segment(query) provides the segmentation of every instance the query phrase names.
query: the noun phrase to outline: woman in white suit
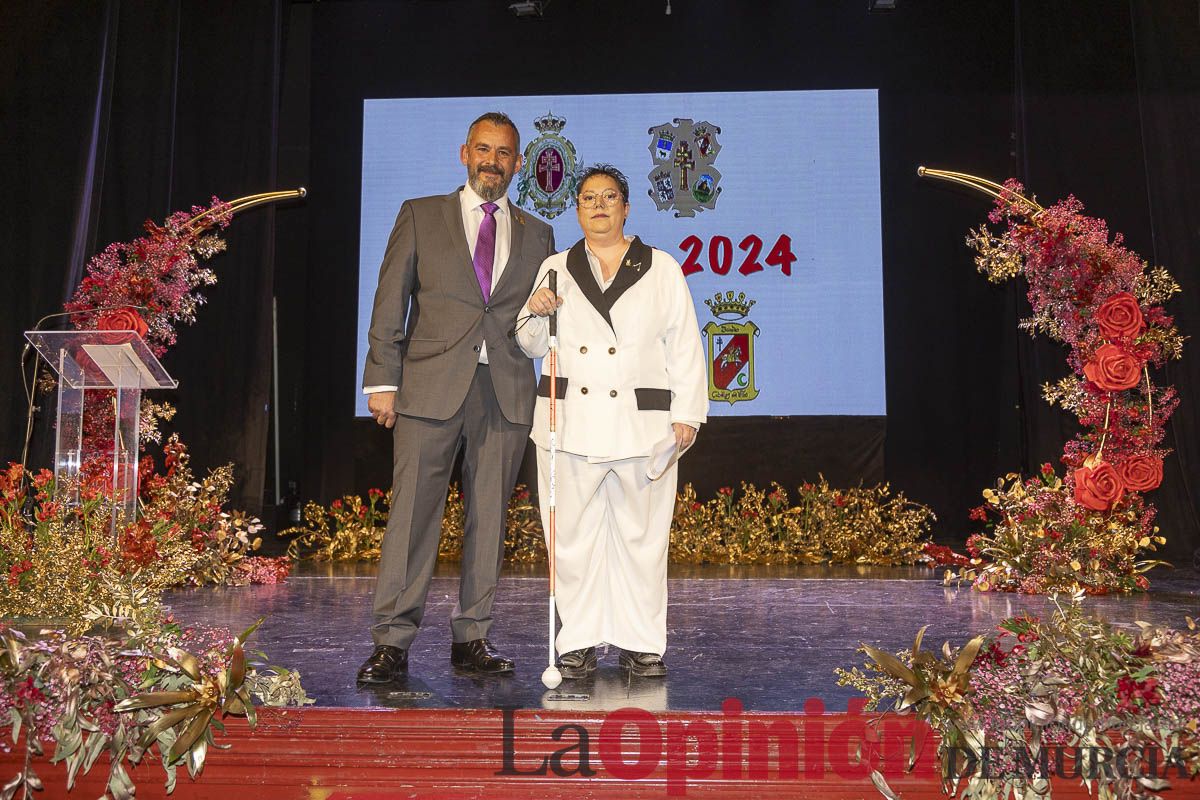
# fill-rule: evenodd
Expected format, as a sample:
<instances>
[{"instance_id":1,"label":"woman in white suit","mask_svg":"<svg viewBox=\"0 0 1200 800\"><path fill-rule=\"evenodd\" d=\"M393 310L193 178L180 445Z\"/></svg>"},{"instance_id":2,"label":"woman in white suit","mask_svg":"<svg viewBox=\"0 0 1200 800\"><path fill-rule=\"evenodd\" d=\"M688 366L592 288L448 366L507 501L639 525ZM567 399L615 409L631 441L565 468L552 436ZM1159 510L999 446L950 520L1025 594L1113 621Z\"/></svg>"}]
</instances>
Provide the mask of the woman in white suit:
<instances>
[{"instance_id":1,"label":"woman in white suit","mask_svg":"<svg viewBox=\"0 0 1200 800\"><path fill-rule=\"evenodd\" d=\"M671 455L689 448L708 413L706 366L692 300L678 261L623 232L629 212L628 180L614 167L598 164L582 173L577 201L578 220L585 236L569 250L550 257L541 266L535 290L523 310L516 341L529 357L545 356L549 343L547 315L558 310L557 493L556 601L562 625L556 641L563 678L584 678L596 669L596 645L610 644L621 648L620 667L640 676L665 676L668 541L677 485L677 467ZM537 446L543 522L547 521L549 421L549 379L542 375L531 437ZM544 284L550 269L557 270L557 298Z\"/></svg>"}]
</instances>

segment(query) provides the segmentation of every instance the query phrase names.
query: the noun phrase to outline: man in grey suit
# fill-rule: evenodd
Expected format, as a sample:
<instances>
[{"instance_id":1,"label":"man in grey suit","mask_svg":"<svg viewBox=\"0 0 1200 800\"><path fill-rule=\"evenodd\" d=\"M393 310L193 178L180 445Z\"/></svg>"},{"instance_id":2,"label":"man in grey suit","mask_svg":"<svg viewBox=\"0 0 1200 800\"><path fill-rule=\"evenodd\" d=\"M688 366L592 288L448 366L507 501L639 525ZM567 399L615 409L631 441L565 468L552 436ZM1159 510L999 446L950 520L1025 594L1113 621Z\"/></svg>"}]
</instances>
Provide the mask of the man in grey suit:
<instances>
[{"instance_id":1,"label":"man in grey suit","mask_svg":"<svg viewBox=\"0 0 1200 800\"><path fill-rule=\"evenodd\" d=\"M452 615L452 665L480 673L511 673L514 663L494 650L487 637L503 551L507 507L529 434L535 398L533 367L509 334L518 313L531 292L539 264L554 251L552 229L509 204L506 194L513 175L521 168L518 130L506 114L488 113L472 123L459 155L468 175L467 185L448 195L412 199L402 204L385 253L375 296L363 382L369 408L377 423L394 431L393 501L383 544L374 603L373 652L357 673L360 683L386 683L407 672L407 650L416 635L436 559L449 477L457 453L461 448L466 517L458 603Z\"/></svg>"}]
</instances>

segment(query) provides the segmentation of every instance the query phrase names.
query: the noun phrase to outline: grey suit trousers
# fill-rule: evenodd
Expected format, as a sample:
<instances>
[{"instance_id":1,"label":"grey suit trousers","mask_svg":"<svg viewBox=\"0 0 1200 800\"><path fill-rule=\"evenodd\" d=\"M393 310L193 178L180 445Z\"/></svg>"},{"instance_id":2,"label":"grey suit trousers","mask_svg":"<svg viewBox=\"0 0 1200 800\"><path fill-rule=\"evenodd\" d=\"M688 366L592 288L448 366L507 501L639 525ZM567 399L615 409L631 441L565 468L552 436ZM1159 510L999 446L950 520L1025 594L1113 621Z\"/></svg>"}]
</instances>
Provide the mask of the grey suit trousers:
<instances>
[{"instance_id":1,"label":"grey suit trousers","mask_svg":"<svg viewBox=\"0 0 1200 800\"><path fill-rule=\"evenodd\" d=\"M383 544L374 604L372 634L375 644L408 648L415 637L423 616L425 600L436 561L450 474L457 452L461 449L466 516L458 603L451 618L453 642L463 642L486 637L492 620L491 612L504 551L507 508L531 427L509 422L499 408L488 366L479 365L462 406L446 421L399 415L394 428L393 498Z\"/></svg>"}]
</instances>

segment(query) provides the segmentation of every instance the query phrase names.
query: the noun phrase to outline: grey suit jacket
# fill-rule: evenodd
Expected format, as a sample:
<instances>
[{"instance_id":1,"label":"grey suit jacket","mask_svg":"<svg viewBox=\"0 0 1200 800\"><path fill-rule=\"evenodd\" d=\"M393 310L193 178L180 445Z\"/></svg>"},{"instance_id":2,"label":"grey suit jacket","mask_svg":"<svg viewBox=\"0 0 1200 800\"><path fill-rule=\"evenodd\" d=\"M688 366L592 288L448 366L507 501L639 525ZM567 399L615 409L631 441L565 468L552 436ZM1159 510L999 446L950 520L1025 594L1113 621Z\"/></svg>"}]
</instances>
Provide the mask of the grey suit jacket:
<instances>
[{"instance_id":1,"label":"grey suit jacket","mask_svg":"<svg viewBox=\"0 0 1200 800\"><path fill-rule=\"evenodd\" d=\"M459 192L405 201L400 210L382 262L373 308L363 385L398 385L395 410L402 414L438 420L449 419L462 405L476 370L481 342L486 341L491 376L502 414L511 422L528 425L532 418L536 389L531 362L508 334L531 291L540 263L555 251L551 226L509 204L512 215L509 257L488 302L484 303L464 233Z\"/></svg>"}]
</instances>

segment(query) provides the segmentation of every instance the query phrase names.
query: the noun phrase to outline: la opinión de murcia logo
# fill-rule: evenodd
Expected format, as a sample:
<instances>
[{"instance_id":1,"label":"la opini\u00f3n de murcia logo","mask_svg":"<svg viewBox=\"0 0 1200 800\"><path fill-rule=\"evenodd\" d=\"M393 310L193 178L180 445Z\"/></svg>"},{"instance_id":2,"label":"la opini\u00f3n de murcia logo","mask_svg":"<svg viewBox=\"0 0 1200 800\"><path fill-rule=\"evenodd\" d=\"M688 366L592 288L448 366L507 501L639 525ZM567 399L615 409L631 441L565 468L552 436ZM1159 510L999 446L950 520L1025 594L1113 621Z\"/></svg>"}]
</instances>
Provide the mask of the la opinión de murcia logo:
<instances>
[{"instance_id":1,"label":"la opini\u00f3n de murcia logo","mask_svg":"<svg viewBox=\"0 0 1200 800\"><path fill-rule=\"evenodd\" d=\"M818 781L833 777L840 781L904 780L906 775L919 780L1029 782L1054 778L1094 780L1108 787L1138 781L1140 785L1165 788L1170 777L1188 780L1186 761L1179 746L1167 751L1152 746L1113 748L1098 746L1041 746L1033 756L1028 747L982 748L946 747L939 752L935 735L928 723L910 715L888 715L878 719L863 714L865 699L851 700L846 715L830 719L820 698L808 699L799 718L745 716L742 701L727 697L717 719L661 719L643 708L622 708L607 714L597 731L581 723L568 722L553 728L541 749L529 731L519 731L515 707L503 707L503 762L497 776L595 777L601 767L614 779L632 781L648 779L661 769L665 772L667 796L685 797L689 782L720 776L724 780L783 781Z\"/></svg>"}]
</instances>

